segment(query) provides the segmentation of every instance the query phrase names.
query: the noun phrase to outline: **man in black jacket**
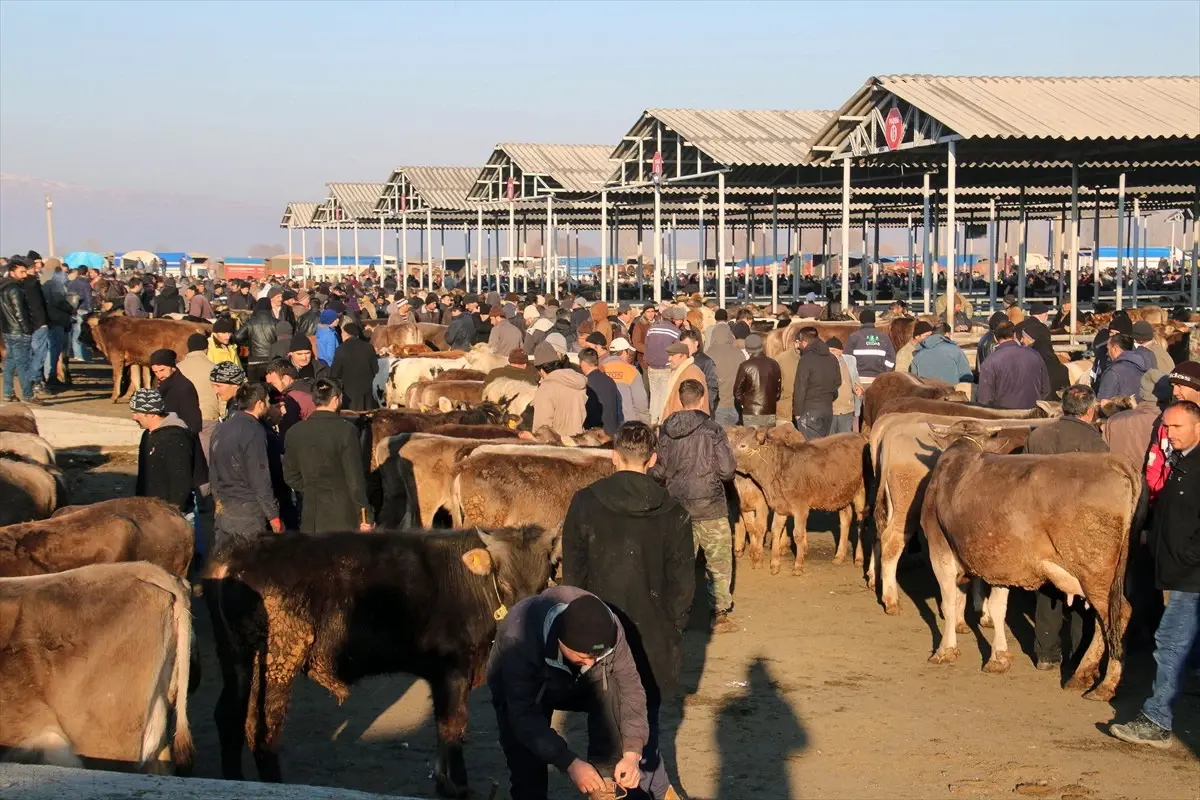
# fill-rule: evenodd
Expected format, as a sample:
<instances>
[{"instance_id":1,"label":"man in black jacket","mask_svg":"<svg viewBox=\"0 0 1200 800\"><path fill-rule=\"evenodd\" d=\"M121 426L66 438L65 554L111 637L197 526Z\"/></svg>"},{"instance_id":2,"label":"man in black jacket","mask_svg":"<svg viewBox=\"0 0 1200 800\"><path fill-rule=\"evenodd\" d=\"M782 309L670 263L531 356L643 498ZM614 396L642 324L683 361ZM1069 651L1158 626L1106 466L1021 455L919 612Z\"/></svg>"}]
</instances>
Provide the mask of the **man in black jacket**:
<instances>
[{"instance_id":1,"label":"man in black jacket","mask_svg":"<svg viewBox=\"0 0 1200 800\"><path fill-rule=\"evenodd\" d=\"M254 311L236 332L233 338L234 343L247 346L246 373L251 382L264 380L265 368L272 356L271 349L277 339L277 321L272 312L269 299L262 298L255 302Z\"/></svg>"},{"instance_id":2,"label":"man in black jacket","mask_svg":"<svg viewBox=\"0 0 1200 800\"><path fill-rule=\"evenodd\" d=\"M1200 632L1200 406L1190 401L1180 401L1169 406L1162 415L1162 425L1173 450L1171 471L1155 502L1150 545L1154 555L1157 587L1169 593L1167 604L1155 635L1155 659L1157 667L1152 696L1145 701L1141 711L1131 723L1111 725L1111 734L1124 741L1164 748L1170 747L1174 706L1179 698L1190 655Z\"/></svg>"},{"instance_id":3,"label":"man in black jacket","mask_svg":"<svg viewBox=\"0 0 1200 800\"><path fill-rule=\"evenodd\" d=\"M354 530L369 531L373 529L371 508L367 498L361 447L353 423L338 416L342 398L342 388L336 380L322 379L316 382L312 393L314 409L308 418L292 426L286 434L283 472L288 485L302 496L300 530L306 533L321 533Z\"/></svg>"},{"instance_id":4,"label":"man in black jacket","mask_svg":"<svg viewBox=\"0 0 1200 800\"><path fill-rule=\"evenodd\" d=\"M194 384L178 371L175 352L166 348L152 352L150 359L150 368L157 382L157 387L163 398L167 413L175 413L193 433L199 434L203 424L198 395Z\"/></svg>"},{"instance_id":5,"label":"man in black jacket","mask_svg":"<svg viewBox=\"0 0 1200 800\"><path fill-rule=\"evenodd\" d=\"M795 343L801 354L797 367L793 388L792 402L795 427L809 440L821 438L829 434L833 420L833 404L841 384L841 370L837 359L820 338L816 328L808 326L799 330Z\"/></svg>"},{"instance_id":6,"label":"man in black jacket","mask_svg":"<svg viewBox=\"0 0 1200 800\"><path fill-rule=\"evenodd\" d=\"M656 463L649 473L656 479L664 482L669 493L684 506L691 516L694 549L704 549L709 586L708 591L713 610L713 631L717 633L733 632L740 629L730 617L733 601L731 590L733 561L725 483L733 479L736 463L725 431L708 416L704 398L704 386L697 380L688 379L681 382L678 391L684 410L673 413L660 425Z\"/></svg>"},{"instance_id":7,"label":"man in black jacket","mask_svg":"<svg viewBox=\"0 0 1200 800\"><path fill-rule=\"evenodd\" d=\"M45 298L39 277L33 265L27 257L26 262L28 266L26 276L22 282L33 330L30 372L36 394L41 394L44 388L45 366L51 347L51 335Z\"/></svg>"},{"instance_id":8,"label":"man in black jacket","mask_svg":"<svg viewBox=\"0 0 1200 800\"><path fill-rule=\"evenodd\" d=\"M166 410L163 396L157 389L139 389L134 393L130 403L132 418L143 430L139 445L138 468L135 490L135 496L157 497L172 505L185 515L191 513L195 505L195 489L207 481L207 473L197 438L177 415Z\"/></svg>"},{"instance_id":9,"label":"man in black jacket","mask_svg":"<svg viewBox=\"0 0 1200 800\"><path fill-rule=\"evenodd\" d=\"M8 263L6 276L0 283L0 332L3 336L6 350L3 367L3 384L2 399L6 402L15 400L13 378L15 372L21 387L22 398L26 403L41 404L43 399L34 390L32 355L33 322L23 286L27 268L23 258L15 256Z\"/></svg>"},{"instance_id":10,"label":"man in black jacket","mask_svg":"<svg viewBox=\"0 0 1200 800\"><path fill-rule=\"evenodd\" d=\"M645 690L650 734L640 766L649 779L647 789L653 798L662 799L670 785L658 749L658 717L661 704L676 693L680 666L680 646L693 598L695 561L690 516L647 472L656 462L654 432L643 422L629 422L620 427L613 442L614 474L576 493L568 510L562 536L564 584L590 591L615 608L623 624Z\"/></svg>"},{"instance_id":11,"label":"man in black jacket","mask_svg":"<svg viewBox=\"0 0 1200 800\"><path fill-rule=\"evenodd\" d=\"M600 428L610 436L614 436L624 421L620 394L613 379L603 372L599 366L599 355L593 348L587 347L579 352L579 369L587 379L584 429Z\"/></svg>"},{"instance_id":12,"label":"man in black jacket","mask_svg":"<svg viewBox=\"0 0 1200 800\"><path fill-rule=\"evenodd\" d=\"M547 766L552 765L568 775L578 791L585 794L605 790L605 781L593 763L609 767L616 782L628 790L638 786L642 778L638 766L649 736L644 689L622 625L600 598L576 587L556 586L516 604L500 621L487 666L487 680L497 717L499 738L509 768L512 800L545 800L548 795ZM580 710L588 712L588 748L586 760L575 753L551 725L553 710Z\"/></svg>"},{"instance_id":13,"label":"man in black jacket","mask_svg":"<svg viewBox=\"0 0 1200 800\"><path fill-rule=\"evenodd\" d=\"M370 343L362 338L360 324L348 322L342 326L342 342L335 352L329 373L331 378L340 381L345 393L345 408L357 411L367 411L377 407L373 385L379 366L379 358Z\"/></svg>"},{"instance_id":14,"label":"man in black jacket","mask_svg":"<svg viewBox=\"0 0 1200 800\"><path fill-rule=\"evenodd\" d=\"M752 427L775 427L777 404L781 394L781 369L776 361L763 353L763 343L760 335L751 333L744 341L749 358L738 366L734 383L734 394L735 406L739 414L740 424Z\"/></svg>"},{"instance_id":15,"label":"man in black jacket","mask_svg":"<svg viewBox=\"0 0 1200 800\"><path fill-rule=\"evenodd\" d=\"M268 411L269 397L266 385L259 383L245 383L238 387L235 397L237 411L217 426L212 435L209 453L209 469L212 492L216 503L214 552L265 534L268 528L276 534L283 530L278 500L275 496L267 450L267 432L261 421Z\"/></svg>"}]
</instances>

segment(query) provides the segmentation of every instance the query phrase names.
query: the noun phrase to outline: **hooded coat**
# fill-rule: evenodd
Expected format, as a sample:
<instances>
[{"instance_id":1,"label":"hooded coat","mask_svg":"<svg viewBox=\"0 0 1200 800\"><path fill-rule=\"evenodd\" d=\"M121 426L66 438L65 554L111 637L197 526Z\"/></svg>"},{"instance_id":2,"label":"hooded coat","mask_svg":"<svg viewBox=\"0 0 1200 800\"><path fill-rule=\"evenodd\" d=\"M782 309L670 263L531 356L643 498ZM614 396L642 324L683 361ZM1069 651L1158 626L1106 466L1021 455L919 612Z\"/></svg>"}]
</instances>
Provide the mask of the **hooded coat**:
<instances>
[{"instance_id":1,"label":"hooded coat","mask_svg":"<svg viewBox=\"0 0 1200 800\"><path fill-rule=\"evenodd\" d=\"M717 408L734 408L734 386L738 369L741 363L746 360L746 354L736 345L730 325L723 323L716 323L711 330L708 344L705 349L705 353L715 363L719 387Z\"/></svg>"},{"instance_id":2,"label":"hooded coat","mask_svg":"<svg viewBox=\"0 0 1200 800\"><path fill-rule=\"evenodd\" d=\"M593 326L593 331L600 333L605 337L606 342L611 344L613 337L613 333L611 324L608 318L609 316L608 306L604 301L600 301L593 304L590 308L590 316Z\"/></svg>"},{"instance_id":3,"label":"hooded coat","mask_svg":"<svg viewBox=\"0 0 1200 800\"><path fill-rule=\"evenodd\" d=\"M329 372L329 376L342 382L344 397L344 409L357 411L367 411L377 407L373 386L379 364L379 359L369 342L357 336L350 336L337 347Z\"/></svg>"},{"instance_id":4,"label":"hooded coat","mask_svg":"<svg viewBox=\"0 0 1200 800\"><path fill-rule=\"evenodd\" d=\"M908 372L923 378L933 378L952 385L962 382L972 382L973 373L962 349L951 340L940 334L932 333L916 345ZM899 356L896 370L900 369Z\"/></svg>"},{"instance_id":5,"label":"hooded coat","mask_svg":"<svg viewBox=\"0 0 1200 800\"><path fill-rule=\"evenodd\" d=\"M707 409L711 407L705 375L695 363L693 358L689 357L676 368L672 370L661 417L663 421L672 414L683 410L682 402L679 397L678 390L682 382L689 379L698 381L704 388L704 393L701 399L702 406Z\"/></svg>"},{"instance_id":6,"label":"hooded coat","mask_svg":"<svg viewBox=\"0 0 1200 800\"><path fill-rule=\"evenodd\" d=\"M1047 395L1041 399L1048 400L1056 400L1061 392L1070 387L1070 377L1066 365L1062 363L1054 352L1049 328L1041 324L1027 327L1026 331L1032 340L1030 347L1038 353L1046 366L1049 379L1049 389Z\"/></svg>"},{"instance_id":7,"label":"hooded coat","mask_svg":"<svg viewBox=\"0 0 1200 800\"><path fill-rule=\"evenodd\" d=\"M654 478L665 482L668 492L682 504L695 521L727 518L728 510L724 483L733 479L736 464L726 432L705 413L695 410L684 410L666 417L659 428L658 449L658 461L650 473Z\"/></svg>"},{"instance_id":8,"label":"hooded coat","mask_svg":"<svg viewBox=\"0 0 1200 800\"><path fill-rule=\"evenodd\" d=\"M175 413L169 413L155 431L143 431L139 444L137 477L135 487L135 496L154 497L164 500L182 513L188 513L194 506L193 489L208 481L207 468L198 439Z\"/></svg>"},{"instance_id":9,"label":"hooded coat","mask_svg":"<svg viewBox=\"0 0 1200 800\"><path fill-rule=\"evenodd\" d=\"M1141 380L1147 371L1144 360L1132 351L1124 351L1113 361L1108 366L1101 375L1096 390L1096 397L1102 400L1120 396L1139 396Z\"/></svg>"},{"instance_id":10,"label":"hooded coat","mask_svg":"<svg viewBox=\"0 0 1200 800\"><path fill-rule=\"evenodd\" d=\"M587 380L582 374L566 367L554 370L543 378L534 396L533 404L534 412L533 425L534 431L546 424L562 437L575 436L583 431L586 418Z\"/></svg>"},{"instance_id":11,"label":"hooded coat","mask_svg":"<svg viewBox=\"0 0 1200 800\"><path fill-rule=\"evenodd\" d=\"M681 505L655 480L638 472L620 471L576 493L568 510L562 533L563 584L578 587L603 598L622 618L626 635L653 706L653 685L662 697L670 697L677 689L681 655L682 632L686 626L695 588L695 563L690 517Z\"/></svg>"}]
</instances>

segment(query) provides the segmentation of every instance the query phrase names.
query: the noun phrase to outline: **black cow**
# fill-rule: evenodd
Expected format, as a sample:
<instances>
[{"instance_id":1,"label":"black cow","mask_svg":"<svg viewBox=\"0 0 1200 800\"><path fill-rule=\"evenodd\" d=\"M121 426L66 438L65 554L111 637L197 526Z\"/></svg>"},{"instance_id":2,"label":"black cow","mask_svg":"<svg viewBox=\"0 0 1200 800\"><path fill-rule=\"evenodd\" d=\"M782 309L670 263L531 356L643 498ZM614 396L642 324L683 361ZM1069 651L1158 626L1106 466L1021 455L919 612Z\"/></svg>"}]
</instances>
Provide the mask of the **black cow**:
<instances>
[{"instance_id":1,"label":"black cow","mask_svg":"<svg viewBox=\"0 0 1200 800\"><path fill-rule=\"evenodd\" d=\"M467 794L467 779L463 754L469 689L482 683L499 611L546 588L557 553L556 533L529 526L521 529L325 534L270 537L215 556L208 570L204 594L211 613L224 685L216 710L224 778L242 779L241 753L248 739L261 780L281 781L278 748L294 680L300 671L344 702L352 683L373 675L405 671L431 683L438 734L438 753L435 775L438 792L459 798Z\"/></svg>"}]
</instances>

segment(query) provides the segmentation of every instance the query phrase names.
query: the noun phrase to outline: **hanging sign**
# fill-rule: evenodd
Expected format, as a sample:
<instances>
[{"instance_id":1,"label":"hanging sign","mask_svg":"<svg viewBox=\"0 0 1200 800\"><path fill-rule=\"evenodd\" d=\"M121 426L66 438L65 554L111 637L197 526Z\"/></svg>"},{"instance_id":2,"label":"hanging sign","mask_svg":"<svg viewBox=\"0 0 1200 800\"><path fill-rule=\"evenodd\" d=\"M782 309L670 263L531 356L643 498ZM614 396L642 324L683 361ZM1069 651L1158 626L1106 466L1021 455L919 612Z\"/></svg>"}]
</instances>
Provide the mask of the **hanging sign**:
<instances>
[{"instance_id":1,"label":"hanging sign","mask_svg":"<svg viewBox=\"0 0 1200 800\"><path fill-rule=\"evenodd\" d=\"M406 193L402 192L400 196L400 208L402 213L407 212L407 200Z\"/></svg>"},{"instance_id":2,"label":"hanging sign","mask_svg":"<svg viewBox=\"0 0 1200 800\"><path fill-rule=\"evenodd\" d=\"M511 176L507 180L506 193L507 191L507 198L510 202L514 200L515 196L515 187L514 180Z\"/></svg>"},{"instance_id":3,"label":"hanging sign","mask_svg":"<svg viewBox=\"0 0 1200 800\"><path fill-rule=\"evenodd\" d=\"M902 116L897 107L893 107L885 119L885 140L887 145L890 150L896 150L902 141L904 133L904 122Z\"/></svg>"},{"instance_id":4,"label":"hanging sign","mask_svg":"<svg viewBox=\"0 0 1200 800\"><path fill-rule=\"evenodd\" d=\"M652 172L654 181L658 183L661 179L663 171L663 161L661 152L656 152L653 157L652 162Z\"/></svg>"}]
</instances>

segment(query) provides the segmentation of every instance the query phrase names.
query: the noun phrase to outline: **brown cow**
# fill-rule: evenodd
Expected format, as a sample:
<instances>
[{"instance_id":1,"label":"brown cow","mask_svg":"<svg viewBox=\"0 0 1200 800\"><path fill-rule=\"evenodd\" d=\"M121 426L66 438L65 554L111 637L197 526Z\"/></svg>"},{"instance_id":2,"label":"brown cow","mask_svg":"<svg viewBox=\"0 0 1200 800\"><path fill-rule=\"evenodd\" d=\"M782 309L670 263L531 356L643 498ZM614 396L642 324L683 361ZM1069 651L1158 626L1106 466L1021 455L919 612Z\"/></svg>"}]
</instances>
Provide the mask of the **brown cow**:
<instances>
[{"instance_id":1,"label":"brown cow","mask_svg":"<svg viewBox=\"0 0 1200 800\"><path fill-rule=\"evenodd\" d=\"M62 472L56 467L0 456L0 525L8 525L47 518L66 501L67 493L65 479Z\"/></svg>"},{"instance_id":2,"label":"brown cow","mask_svg":"<svg viewBox=\"0 0 1200 800\"><path fill-rule=\"evenodd\" d=\"M734 515L734 554L739 557L743 554L747 539L751 541L761 541L765 535L769 512L765 497L760 487L747 475L735 473L733 484L738 509Z\"/></svg>"},{"instance_id":3,"label":"brown cow","mask_svg":"<svg viewBox=\"0 0 1200 800\"><path fill-rule=\"evenodd\" d=\"M940 592L944 622L940 645L930 660L939 664L953 661L958 655L956 632L962 617L959 585L965 577L976 576L993 586L988 603L994 626L991 654L984 671L1005 672L1011 664L1004 624L1009 586L1035 590L1049 581L1066 594L1068 605L1079 596L1096 610L1098 631L1066 687L1089 688L1098 676L1101 657L1107 645L1109 658L1104 680L1084 697L1107 701L1113 697L1122 672L1122 640L1131 610L1123 592L1130 532L1139 522L1143 479L1138 469L1117 453L1078 453L1042 456L981 453L979 443L969 436L947 447L931 474L920 517Z\"/></svg>"},{"instance_id":4,"label":"brown cow","mask_svg":"<svg viewBox=\"0 0 1200 800\"><path fill-rule=\"evenodd\" d=\"M877 411L874 422L876 425L886 415L896 413L919 413L990 420L1015 420L1044 419L1050 415L1041 407L1025 410L1004 410L968 403L909 396L900 396L887 400Z\"/></svg>"},{"instance_id":5,"label":"brown cow","mask_svg":"<svg viewBox=\"0 0 1200 800\"><path fill-rule=\"evenodd\" d=\"M809 442L797 442L784 437L769 437L766 429L734 428L729 437L739 472L749 475L763 491L768 507L774 512L771 528L771 574L779 573L787 516L793 517L796 554L793 575L802 575L807 548L807 521L810 510L839 511L840 537L833 563L841 564L847 556L851 522L856 516L861 523L866 504L866 495L862 464L866 439L860 434L840 434ZM752 566L760 568L763 558L763 544L761 540L750 542ZM862 564L861 531L855 550L855 563Z\"/></svg>"},{"instance_id":6,"label":"brown cow","mask_svg":"<svg viewBox=\"0 0 1200 800\"><path fill-rule=\"evenodd\" d=\"M188 588L182 581L149 563L91 565L57 574L0 579L0 686L0 748L12 748L20 758L48 759L63 765L83 766L78 759L95 759L107 765L130 764L156 771L173 761L177 771L187 771L194 755L187 713L187 691L190 675L191 617ZM168 738L169 712L174 712L174 733Z\"/></svg>"},{"instance_id":7,"label":"brown cow","mask_svg":"<svg viewBox=\"0 0 1200 800\"><path fill-rule=\"evenodd\" d=\"M89 316L87 320L94 344L108 359L112 366L113 386L111 402L118 403L124 366L131 367L130 395L138 388L149 385L149 357L158 349L172 349L180 360L188 354L186 343L189 336L195 333L209 334L212 324L164 319L136 318L115 314L102 316ZM137 367L146 367L144 372Z\"/></svg>"},{"instance_id":8,"label":"brown cow","mask_svg":"<svg viewBox=\"0 0 1200 800\"><path fill-rule=\"evenodd\" d=\"M554 530L562 525L574 493L613 472L612 451L603 449L554 447L538 445L489 444L477 448L455 466L452 508L455 525L505 526L531 524Z\"/></svg>"},{"instance_id":9,"label":"brown cow","mask_svg":"<svg viewBox=\"0 0 1200 800\"><path fill-rule=\"evenodd\" d=\"M446 381L420 380L410 386L406 394L405 407L421 410L439 409L446 411L463 405L474 406L483 403L483 381Z\"/></svg>"},{"instance_id":10,"label":"brown cow","mask_svg":"<svg viewBox=\"0 0 1200 800\"><path fill-rule=\"evenodd\" d=\"M435 382L458 381L482 381L486 380L487 375L482 371L474 369L464 368L447 370L434 374L431 380Z\"/></svg>"},{"instance_id":11,"label":"brown cow","mask_svg":"<svg viewBox=\"0 0 1200 800\"><path fill-rule=\"evenodd\" d=\"M381 462L375 461L376 445L391 436L403 433L429 432L432 428L444 425L499 425L507 423L507 415L504 410L494 405L485 403L475 408L439 413L424 413L408 409L377 409L359 416L359 424L364 426L363 452L372 455L368 469L375 470Z\"/></svg>"},{"instance_id":12,"label":"brown cow","mask_svg":"<svg viewBox=\"0 0 1200 800\"><path fill-rule=\"evenodd\" d=\"M0 455L49 466L56 464L55 450L46 440L35 434L0 431Z\"/></svg>"},{"instance_id":13,"label":"brown cow","mask_svg":"<svg viewBox=\"0 0 1200 800\"><path fill-rule=\"evenodd\" d=\"M29 406L23 403L8 402L0 404L0 431L39 435L39 431L35 416Z\"/></svg>"},{"instance_id":14,"label":"brown cow","mask_svg":"<svg viewBox=\"0 0 1200 800\"><path fill-rule=\"evenodd\" d=\"M375 324L370 331L370 343L377 353L390 353L393 349L417 345L428 347L438 351L445 351L450 349L445 340L446 326L430 323L406 323L398 325Z\"/></svg>"},{"instance_id":15,"label":"brown cow","mask_svg":"<svg viewBox=\"0 0 1200 800\"><path fill-rule=\"evenodd\" d=\"M895 398L902 397L916 397L928 399L943 400L951 398L964 400L968 399L956 391L954 386L935 379L923 379L909 373L901 372L887 372L878 376L867 388L863 398L861 425L861 430L864 434L869 432L884 405Z\"/></svg>"},{"instance_id":16,"label":"brown cow","mask_svg":"<svg viewBox=\"0 0 1200 800\"><path fill-rule=\"evenodd\" d=\"M186 578L193 554L194 536L191 524L170 505L158 498L126 497L85 505L64 507L47 519L0 527L0 578L63 571L95 563L133 561L148 561L181 578Z\"/></svg>"}]
</instances>

